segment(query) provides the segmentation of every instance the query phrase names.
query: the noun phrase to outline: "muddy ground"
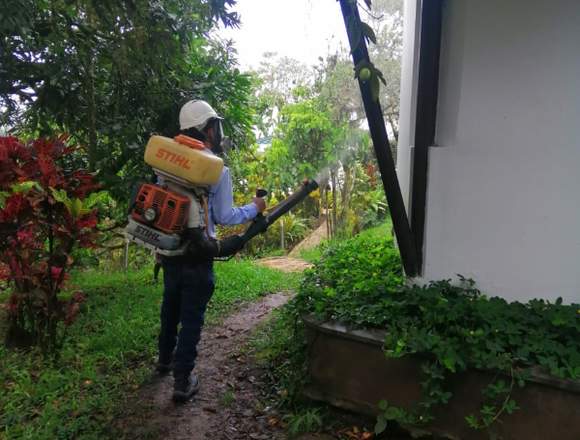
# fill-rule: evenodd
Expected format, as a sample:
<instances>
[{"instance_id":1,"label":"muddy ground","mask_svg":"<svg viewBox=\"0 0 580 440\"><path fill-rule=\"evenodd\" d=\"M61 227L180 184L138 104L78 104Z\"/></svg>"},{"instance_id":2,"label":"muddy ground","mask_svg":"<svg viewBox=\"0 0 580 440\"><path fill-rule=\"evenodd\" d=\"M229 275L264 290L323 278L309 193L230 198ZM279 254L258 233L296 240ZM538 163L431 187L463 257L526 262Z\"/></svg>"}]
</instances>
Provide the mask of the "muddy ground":
<instances>
[{"instance_id":1,"label":"muddy ground","mask_svg":"<svg viewBox=\"0 0 580 440\"><path fill-rule=\"evenodd\" d=\"M285 304L289 298L288 293L275 293L243 308L226 319L221 325L208 327L203 331L199 349L199 355L195 371L201 382L200 392L191 401L184 404L172 403L173 380L171 375L165 376L152 375L151 379L128 404L126 413L118 423L128 439L200 440L204 439L225 440L261 440L286 438L283 431L276 423L276 414L268 408L261 407L262 396L260 382L261 372L242 351L252 330L267 317L272 310Z\"/></svg>"}]
</instances>

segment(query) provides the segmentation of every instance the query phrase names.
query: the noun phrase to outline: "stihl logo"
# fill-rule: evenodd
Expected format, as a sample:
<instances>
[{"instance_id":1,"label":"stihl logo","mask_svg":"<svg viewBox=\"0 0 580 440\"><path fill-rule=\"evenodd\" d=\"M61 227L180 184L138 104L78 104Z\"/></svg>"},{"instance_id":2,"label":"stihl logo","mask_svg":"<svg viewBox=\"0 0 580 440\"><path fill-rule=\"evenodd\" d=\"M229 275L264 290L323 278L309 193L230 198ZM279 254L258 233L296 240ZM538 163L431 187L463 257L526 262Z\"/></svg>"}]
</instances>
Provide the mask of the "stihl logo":
<instances>
[{"instance_id":1,"label":"stihl logo","mask_svg":"<svg viewBox=\"0 0 580 440\"><path fill-rule=\"evenodd\" d=\"M160 234L157 233L147 228L145 228L141 226L137 226L135 230L135 234L141 236L142 238L157 242L161 241L160 240Z\"/></svg>"},{"instance_id":2,"label":"stihl logo","mask_svg":"<svg viewBox=\"0 0 580 440\"><path fill-rule=\"evenodd\" d=\"M190 161L183 156L174 153L166 150L162 148L159 148L156 153L156 157L160 159L165 160L172 163L177 165L185 169L191 169L190 165Z\"/></svg>"}]
</instances>

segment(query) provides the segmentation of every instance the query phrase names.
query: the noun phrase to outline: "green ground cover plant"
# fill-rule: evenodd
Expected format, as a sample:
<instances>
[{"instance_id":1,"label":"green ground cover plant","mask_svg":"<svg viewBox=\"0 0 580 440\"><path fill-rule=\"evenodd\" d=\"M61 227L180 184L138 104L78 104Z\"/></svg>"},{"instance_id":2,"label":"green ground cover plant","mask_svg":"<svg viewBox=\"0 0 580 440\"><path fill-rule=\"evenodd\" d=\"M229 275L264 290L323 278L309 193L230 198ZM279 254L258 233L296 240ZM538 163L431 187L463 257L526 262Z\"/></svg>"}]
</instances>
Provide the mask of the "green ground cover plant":
<instances>
[{"instance_id":1,"label":"green ground cover plant","mask_svg":"<svg viewBox=\"0 0 580 440\"><path fill-rule=\"evenodd\" d=\"M392 239L384 227L370 230L346 241L330 243L312 270L306 273L298 294L287 310L297 322L303 314L314 315L322 320L335 319L356 327L385 329L387 333L384 346L385 356L397 358L417 354L423 361L423 399L410 411L394 407L385 401L381 405L383 412L377 423L377 432L383 431L390 419L414 425L432 421L432 409L448 402L451 394L446 387L447 380L454 374L471 369L478 369L502 373L481 391L485 401L478 412L467 417L465 423L475 429L492 429L494 424L518 409L518 404L512 397L513 388L525 386L531 368L539 368L557 377L576 380L580 378L580 304L565 305L560 301L553 303L537 299L524 304L517 302L509 303L498 297L489 297L481 293L471 280L461 278L456 284L447 279L422 286L404 284L400 261ZM285 388L291 392L297 388L292 382L292 371L301 371L299 365L303 358L298 356L287 361L296 363L284 367L289 373L281 378ZM287 332L299 333L286 319ZM300 347L304 342L296 338L287 342ZM281 367L276 357L272 356L272 366ZM292 350L287 348L285 355L291 354Z\"/></svg>"},{"instance_id":2,"label":"green ground cover plant","mask_svg":"<svg viewBox=\"0 0 580 440\"><path fill-rule=\"evenodd\" d=\"M252 344L257 360L268 365L275 380L274 386L282 404L293 406L299 399L300 386L306 375L304 364L306 360L304 338L304 330L300 318L301 314L312 309L318 309L321 316L337 316L343 308L340 300L350 296L357 299L361 304L369 302L366 295L371 295L370 288L363 283L367 276L364 268L370 268L375 273L385 277L392 271L394 280L390 283L402 284L402 271L398 255L394 249L393 241L390 231L390 222L365 230L354 238L346 241L334 240L324 242L313 250L301 252L301 257L310 256L310 261L315 264L314 269L310 270L301 278L300 293L283 308L273 313L271 320L259 327ZM356 295L348 295L343 289L349 290L349 283L358 288ZM350 281L346 281L344 276L336 276L346 270L349 270ZM333 277L343 279L331 288L323 284L333 284ZM381 255L371 262L370 255ZM317 296L306 289L316 290Z\"/></svg>"},{"instance_id":3,"label":"green ground cover plant","mask_svg":"<svg viewBox=\"0 0 580 440\"><path fill-rule=\"evenodd\" d=\"M0 345L0 438L21 439L91 439L114 438L113 420L120 412L128 390L136 389L151 373L155 357L162 287L161 281L156 285L152 280L152 272L150 268L137 271L113 272L86 271L74 273L71 282L85 293L87 300L83 305L78 319L70 328L59 358L51 361L43 357L38 350L24 351L8 350ZM208 310L207 323L215 323L241 303L253 300L267 293L291 288L296 285L296 277L255 265L249 260L232 260L226 263L216 263L217 288Z\"/></svg>"},{"instance_id":4,"label":"green ground cover plant","mask_svg":"<svg viewBox=\"0 0 580 440\"><path fill-rule=\"evenodd\" d=\"M329 242L323 251L320 259L316 261L313 270L306 272L297 301L297 307L303 312L314 312L322 316L362 325L368 325L369 320L379 326L383 316L382 310L376 305L382 301L385 290L392 291L403 285L404 278L400 257L390 233L390 224L387 223L364 231L352 239Z\"/></svg>"},{"instance_id":5,"label":"green ground cover plant","mask_svg":"<svg viewBox=\"0 0 580 440\"><path fill-rule=\"evenodd\" d=\"M425 357L423 364L423 399L413 411L403 412L384 403L385 421L390 418L411 423L425 423L432 420L431 409L436 406L447 403L451 396L446 387L446 380L456 373L472 369L504 373L482 390L484 402L478 413L469 415L465 422L474 429L490 429L500 418L519 409L512 395L513 388L525 386L531 368L539 367L558 378L580 379L580 343L577 336L580 330L579 305L564 305L559 301L553 304L542 300L532 300L525 304L517 302L509 303L502 298L485 296L475 287L473 281L465 279L458 285L445 281L434 282L426 286L412 286L390 292L380 306L386 319L379 324L388 334L384 344L386 356L395 358L417 354ZM367 324L376 325L376 321Z\"/></svg>"}]
</instances>

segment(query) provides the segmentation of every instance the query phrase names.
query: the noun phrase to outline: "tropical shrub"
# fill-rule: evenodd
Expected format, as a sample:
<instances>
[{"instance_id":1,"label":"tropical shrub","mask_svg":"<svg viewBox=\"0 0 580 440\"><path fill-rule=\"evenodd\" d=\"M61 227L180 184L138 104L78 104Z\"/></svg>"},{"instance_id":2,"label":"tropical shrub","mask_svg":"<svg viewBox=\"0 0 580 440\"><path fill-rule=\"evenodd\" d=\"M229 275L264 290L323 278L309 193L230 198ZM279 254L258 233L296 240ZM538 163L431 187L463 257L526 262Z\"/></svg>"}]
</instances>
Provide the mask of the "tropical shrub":
<instances>
[{"instance_id":1,"label":"tropical shrub","mask_svg":"<svg viewBox=\"0 0 580 440\"><path fill-rule=\"evenodd\" d=\"M561 378L580 380L580 304L564 305L560 299L553 304L538 298L525 303L507 301L498 297L488 297L479 291L472 280L461 278L459 283L443 280L424 285L403 285L402 274L393 241L375 229L352 239L330 245L312 271L308 273L294 302L297 316L313 313L322 319L337 319L347 324L387 330L384 348L386 356L397 358L416 354L422 360L423 398L409 411L381 402L382 413L377 424L377 431L384 430L389 419L416 425L433 420L432 409L448 402L452 395L447 386L452 375L472 369L489 370L498 373L492 382L482 390L483 403L479 411L466 417L465 423L475 429L493 429L493 424L517 410L519 406L512 396L514 388L524 386L531 370L539 369Z\"/></svg>"},{"instance_id":2,"label":"tropical shrub","mask_svg":"<svg viewBox=\"0 0 580 440\"><path fill-rule=\"evenodd\" d=\"M284 215L271 226L266 234L268 242L274 245L280 245L282 231L284 235L284 243L286 248L290 248L298 243L302 239L303 239L309 230L308 225L306 220L290 212Z\"/></svg>"},{"instance_id":3,"label":"tropical shrub","mask_svg":"<svg viewBox=\"0 0 580 440\"><path fill-rule=\"evenodd\" d=\"M539 368L557 377L580 380L580 343L577 338L580 331L579 305L564 305L560 299L553 304L537 298L526 303L508 302L502 298L485 296L476 287L472 280L463 279L458 285L446 280L433 282L425 286L410 286L390 293L389 298L380 305L385 320L379 324L388 331L384 347L387 356L396 358L416 354L423 356L424 397L414 410L403 417L414 422L426 422L430 420L432 406L446 403L452 395L446 387L447 380L451 375L472 369L502 372L482 392L484 402L478 414L471 414L465 421L475 429L488 428L504 414L510 414L519 408L512 396L513 388L524 386L530 368ZM389 414L402 415L391 410Z\"/></svg>"},{"instance_id":4,"label":"tropical shrub","mask_svg":"<svg viewBox=\"0 0 580 440\"><path fill-rule=\"evenodd\" d=\"M303 311L313 312L323 317L337 319L362 324L371 321L379 323L381 314L375 315L375 309L387 298L387 293L400 287L404 279L400 256L388 231L389 225L385 224L380 227L368 230L348 240L331 242L325 250L320 260L316 262L312 270L307 271L300 290L298 300Z\"/></svg>"},{"instance_id":5,"label":"tropical shrub","mask_svg":"<svg viewBox=\"0 0 580 440\"><path fill-rule=\"evenodd\" d=\"M70 324L78 312L83 296L80 292L61 295L68 271L73 261L71 254L75 246L88 247L94 244L97 222L97 212L93 208L99 197L95 191L98 187L90 174L82 170L75 170L71 161L75 148L67 145L64 137L56 140L40 139L25 143L13 137L2 137L0 142L0 275L8 281L11 291L7 306L9 320L8 343L38 344L46 352L53 352L59 344L63 332L59 323Z\"/></svg>"}]
</instances>

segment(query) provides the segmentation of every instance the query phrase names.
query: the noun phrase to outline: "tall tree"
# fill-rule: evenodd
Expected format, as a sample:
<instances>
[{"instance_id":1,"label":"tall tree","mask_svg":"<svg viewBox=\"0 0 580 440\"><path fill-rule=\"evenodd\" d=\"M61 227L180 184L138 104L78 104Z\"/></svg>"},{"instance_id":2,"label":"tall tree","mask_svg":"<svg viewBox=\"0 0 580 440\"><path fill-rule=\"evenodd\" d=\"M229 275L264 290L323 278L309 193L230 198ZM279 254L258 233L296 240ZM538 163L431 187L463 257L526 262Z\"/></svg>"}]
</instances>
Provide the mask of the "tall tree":
<instances>
[{"instance_id":1,"label":"tall tree","mask_svg":"<svg viewBox=\"0 0 580 440\"><path fill-rule=\"evenodd\" d=\"M311 89L314 77L314 70L295 59L279 55L274 52L265 52L259 66L254 73L257 79L256 98L256 126L259 136L269 138L273 136L275 128L280 121L282 108L286 105L294 103L311 95Z\"/></svg>"},{"instance_id":2,"label":"tall tree","mask_svg":"<svg viewBox=\"0 0 580 440\"><path fill-rule=\"evenodd\" d=\"M67 131L85 149L88 168L99 173L101 178L113 191L125 193L129 185L119 185L147 172L142 160L142 150L151 132L171 134L176 131L177 111L186 99L197 97L206 99L228 118L230 132L238 142L244 141L250 133L252 117L246 110L251 90L251 79L235 69L235 53L230 45L211 40L208 32L219 22L231 27L238 24L238 16L230 10L235 0L46 0L6 0L0 8L0 103L2 111L0 123L14 131L44 135L58 131Z\"/></svg>"},{"instance_id":3,"label":"tall tree","mask_svg":"<svg viewBox=\"0 0 580 440\"><path fill-rule=\"evenodd\" d=\"M348 123L350 127L355 128L360 127L361 123L365 118L364 110L362 105L362 101L356 80L354 76L353 66L348 54L345 50L329 56L326 59L322 59L317 69L317 79L315 85L317 92L322 100L327 103L331 112L333 120L339 123Z\"/></svg>"},{"instance_id":4,"label":"tall tree","mask_svg":"<svg viewBox=\"0 0 580 440\"><path fill-rule=\"evenodd\" d=\"M367 22L372 27L378 43L369 46L369 54L375 64L381 71L386 81L386 85L381 88L380 99L384 117L394 141L393 146L398 142L398 128L401 73L401 61L403 45L403 0L374 0L372 6L372 11L368 15Z\"/></svg>"},{"instance_id":5,"label":"tall tree","mask_svg":"<svg viewBox=\"0 0 580 440\"><path fill-rule=\"evenodd\" d=\"M398 135L399 101L401 74L401 63L403 36L403 0L374 0L372 4L372 11L363 11L364 18L375 34L377 43L369 46L369 52L372 62L381 70L386 81L386 85L380 89L379 96L384 117L387 123L392 145L396 146ZM365 118L358 86L355 77L350 54L345 48L341 48L335 53L323 59L317 68L316 88L322 99L326 100L333 110L333 117L342 121L347 119L352 127L360 127Z\"/></svg>"},{"instance_id":6,"label":"tall tree","mask_svg":"<svg viewBox=\"0 0 580 440\"><path fill-rule=\"evenodd\" d=\"M287 150L288 158L281 157L293 178L293 183L302 178L315 176L322 168L328 166L335 158L336 151L335 146L340 143L344 133L344 127L334 123L327 108L320 100L313 98L285 106L281 112L281 120L277 130L275 140L283 143Z\"/></svg>"}]
</instances>

